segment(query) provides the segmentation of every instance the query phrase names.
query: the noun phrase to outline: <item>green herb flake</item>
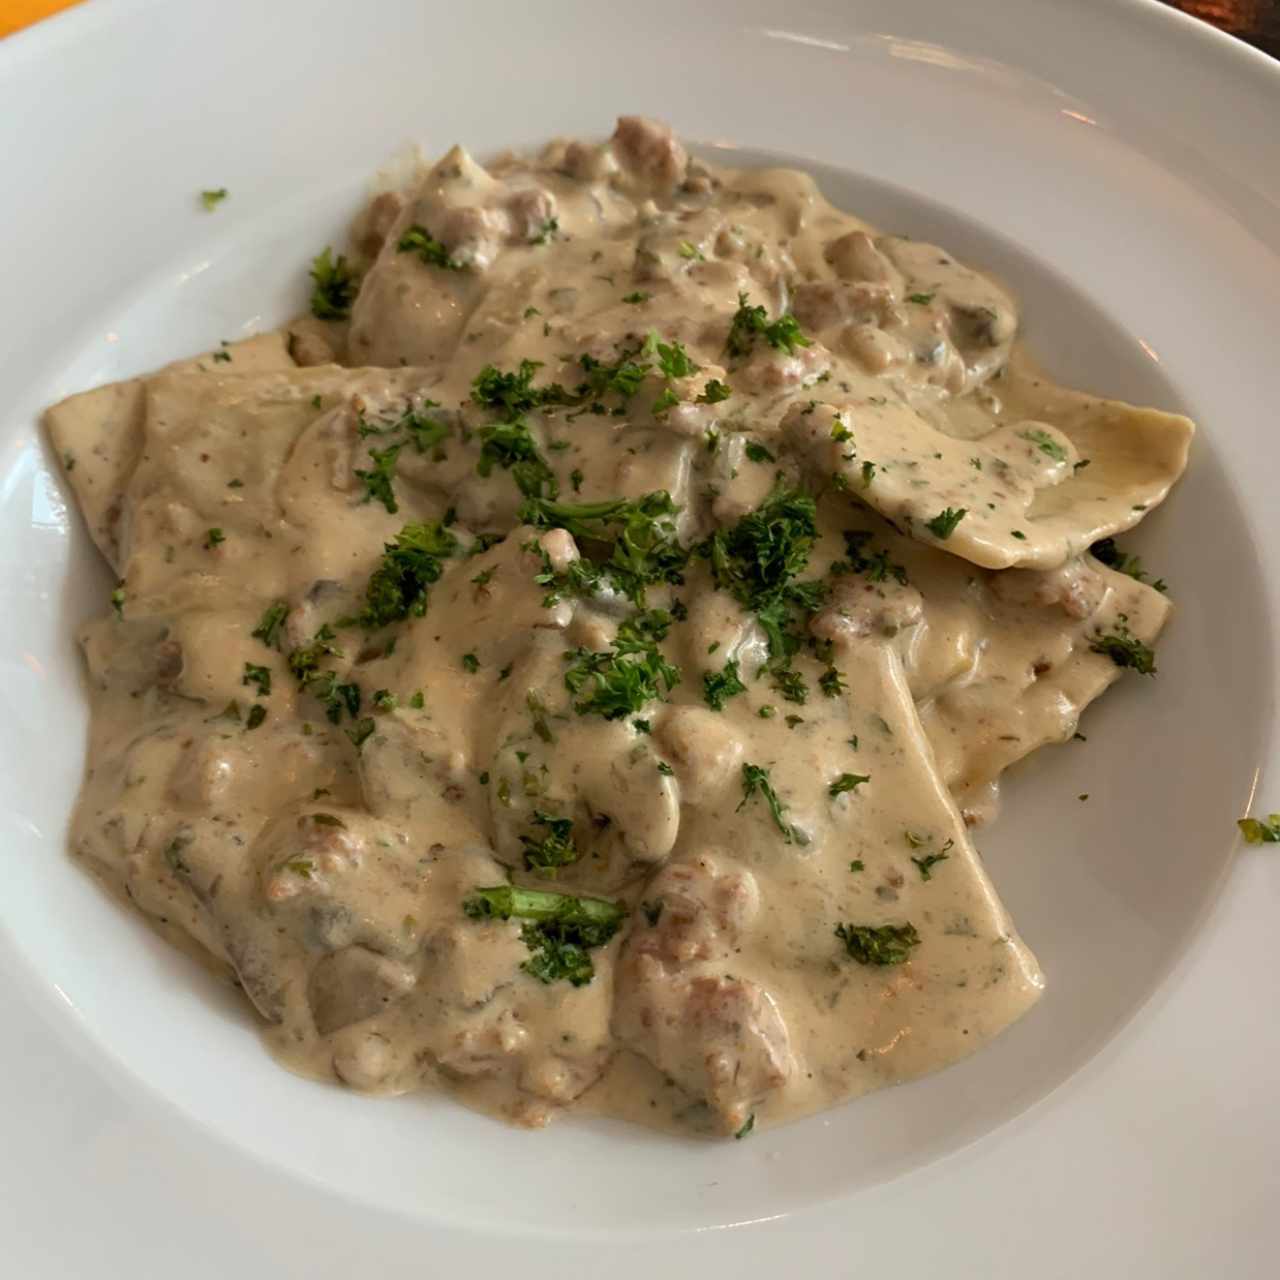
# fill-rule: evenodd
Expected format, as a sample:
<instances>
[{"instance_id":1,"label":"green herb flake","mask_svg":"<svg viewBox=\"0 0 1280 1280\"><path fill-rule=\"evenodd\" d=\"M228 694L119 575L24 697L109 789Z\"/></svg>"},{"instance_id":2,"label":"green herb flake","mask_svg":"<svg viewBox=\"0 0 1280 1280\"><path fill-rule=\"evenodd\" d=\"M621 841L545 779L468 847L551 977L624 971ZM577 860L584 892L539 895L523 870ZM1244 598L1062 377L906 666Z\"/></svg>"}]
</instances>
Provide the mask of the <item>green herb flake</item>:
<instances>
[{"instance_id":1,"label":"green herb flake","mask_svg":"<svg viewBox=\"0 0 1280 1280\"><path fill-rule=\"evenodd\" d=\"M200 200L203 207L207 212L212 212L224 201L228 198L229 193L226 187L214 189L206 189L201 191Z\"/></svg>"},{"instance_id":2,"label":"green herb flake","mask_svg":"<svg viewBox=\"0 0 1280 1280\"><path fill-rule=\"evenodd\" d=\"M326 247L312 262L309 274L313 284L310 302L311 313L317 318L324 320L340 320L348 317L356 296L359 283L358 276L343 254L333 258L331 247Z\"/></svg>"},{"instance_id":3,"label":"green herb flake","mask_svg":"<svg viewBox=\"0 0 1280 1280\"><path fill-rule=\"evenodd\" d=\"M918 305L927 305L932 302L935 296L935 292L916 292L908 295L907 300L911 303Z\"/></svg>"},{"instance_id":4,"label":"green herb flake","mask_svg":"<svg viewBox=\"0 0 1280 1280\"><path fill-rule=\"evenodd\" d=\"M1265 820L1248 817L1237 819L1237 825L1247 844L1258 845L1265 843L1280 843L1280 814L1272 813Z\"/></svg>"},{"instance_id":5,"label":"green herb flake","mask_svg":"<svg viewBox=\"0 0 1280 1280\"><path fill-rule=\"evenodd\" d=\"M906 962L910 957L910 950L921 942L913 924L872 926L844 923L836 926L835 934L844 944L849 955L860 964L872 966L891 966Z\"/></svg>"},{"instance_id":6,"label":"green herb flake","mask_svg":"<svg viewBox=\"0 0 1280 1280\"><path fill-rule=\"evenodd\" d=\"M241 685L257 687L258 695L264 697L270 695L272 686L272 674L269 667L245 662Z\"/></svg>"},{"instance_id":7,"label":"green herb flake","mask_svg":"<svg viewBox=\"0 0 1280 1280\"><path fill-rule=\"evenodd\" d=\"M206 550L211 550L226 541L226 537L222 528L214 527L207 531L203 545Z\"/></svg>"},{"instance_id":8,"label":"green herb flake","mask_svg":"<svg viewBox=\"0 0 1280 1280\"><path fill-rule=\"evenodd\" d=\"M465 270L465 264L452 258L443 242L435 238L426 227L415 223L406 229L397 244L397 251L402 253L407 252L416 254L425 265L453 271Z\"/></svg>"},{"instance_id":9,"label":"green herb flake","mask_svg":"<svg viewBox=\"0 0 1280 1280\"><path fill-rule=\"evenodd\" d=\"M1094 635L1090 643L1091 651L1109 657L1117 667L1128 668L1145 675L1155 675L1156 671L1154 650L1132 634L1127 624L1127 615L1120 614L1114 631L1105 634L1100 631Z\"/></svg>"},{"instance_id":10,"label":"green herb flake","mask_svg":"<svg viewBox=\"0 0 1280 1280\"><path fill-rule=\"evenodd\" d=\"M916 866L923 881L929 881L932 877L932 867L943 861L949 860L949 852L954 846L954 841L949 838L938 853L929 853L922 857L913 856L911 860Z\"/></svg>"},{"instance_id":11,"label":"green herb flake","mask_svg":"<svg viewBox=\"0 0 1280 1280\"><path fill-rule=\"evenodd\" d=\"M786 806L779 799L771 783L768 769L752 763L743 763L742 771L743 797L735 811L739 811L758 793L766 803L774 823L782 835L785 843L790 844L794 842L795 836L793 828L785 821Z\"/></svg>"},{"instance_id":12,"label":"green herb flake","mask_svg":"<svg viewBox=\"0 0 1280 1280\"><path fill-rule=\"evenodd\" d=\"M257 728L264 722L267 717L267 709L260 704L254 704L247 714L245 724L246 730L253 730Z\"/></svg>"},{"instance_id":13,"label":"green herb flake","mask_svg":"<svg viewBox=\"0 0 1280 1280\"><path fill-rule=\"evenodd\" d=\"M281 631L289 609L285 601L277 601L267 608L263 614L257 627L252 630L251 636L258 639L269 648L280 649Z\"/></svg>"},{"instance_id":14,"label":"green herb flake","mask_svg":"<svg viewBox=\"0 0 1280 1280\"><path fill-rule=\"evenodd\" d=\"M1034 447L1054 461L1065 462L1068 456L1066 451L1059 441L1052 435L1040 428L1035 428L1019 433L1021 438L1031 443Z\"/></svg>"},{"instance_id":15,"label":"green herb flake","mask_svg":"<svg viewBox=\"0 0 1280 1280\"><path fill-rule=\"evenodd\" d=\"M722 711L728 699L739 694L746 692L746 685L740 680L738 659L728 660L720 672L705 672L703 678L703 699L712 710Z\"/></svg>"},{"instance_id":16,"label":"green herb flake","mask_svg":"<svg viewBox=\"0 0 1280 1280\"><path fill-rule=\"evenodd\" d=\"M966 508L954 509L948 507L936 516L925 522L925 527L936 537L941 540L947 540L967 513Z\"/></svg>"},{"instance_id":17,"label":"green herb flake","mask_svg":"<svg viewBox=\"0 0 1280 1280\"><path fill-rule=\"evenodd\" d=\"M464 670L472 674L476 673L480 667L480 663L476 655L472 652L462 654L461 663Z\"/></svg>"},{"instance_id":18,"label":"green herb flake","mask_svg":"<svg viewBox=\"0 0 1280 1280\"><path fill-rule=\"evenodd\" d=\"M594 978L594 967L589 952L610 942L627 914L624 904L596 898L572 896L509 885L477 888L463 902L463 912L473 920L517 920L523 922L521 937L532 954L520 967L534 979L549 984L563 979L575 986L584 986Z\"/></svg>"},{"instance_id":19,"label":"green herb flake","mask_svg":"<svg viewBox=\"0 0 1280 1280\"><path fill-rule=\"evenodd\" d=\"M844 793L853 791L860 785L870 781L870 775L860 775L848 772L842 773L828 785L828 794L834 798Z\"/></svg>"}]
</instances>

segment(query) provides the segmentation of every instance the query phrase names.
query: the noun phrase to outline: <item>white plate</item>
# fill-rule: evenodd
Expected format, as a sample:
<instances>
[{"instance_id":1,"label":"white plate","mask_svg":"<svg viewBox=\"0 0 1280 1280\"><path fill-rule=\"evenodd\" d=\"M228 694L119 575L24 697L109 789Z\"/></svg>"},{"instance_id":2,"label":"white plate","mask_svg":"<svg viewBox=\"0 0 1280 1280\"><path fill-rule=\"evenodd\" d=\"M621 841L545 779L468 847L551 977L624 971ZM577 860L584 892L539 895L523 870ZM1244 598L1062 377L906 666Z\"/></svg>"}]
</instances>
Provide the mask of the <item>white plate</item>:
<instances>
[{"instance_id":1,"label":"white plate","mask_svg":"<svg viewBox=\"0 0 1280 1280\"><path fill-rule=\"evenodd\" d=\"M311 0L185 5L99 1L0 45L0 153L4 158L0 570L4 716L0 904L0 1235L13 1276L350 1276L356 1267L394 1275L515 1265L530 1279L557 1274L823 1274L1113 1276L1273 1275L1280 1241L1277 1101L1280 858L1236 851L1234 828L1272 751L1280 556L1263 547L1280 461L1274 406L1280 403L1280 70L1260 56L1153 4L1133 0L682 4L318 4ZM109 587L33 426L39 406L64 394L275 323L301 303L306 260L343 227L373 169L414 140L435 152L458 138L480 152L562 133L601 134L620 109L662 115L708 147L810 162L833 198L1002 274L1025 301L1031 345L1061 379L1189 413L1202 424L1190 476L1134 543L1171 581L1179 608L1153 683L1130 678L1085 720L1089 741L1047 751L1009 785L1005 818L983 839L996 882L1049 974L1042 1005L992 1048L947 1073L741 1144L703 1145L570 1118L540 1135L509 1131L436 1098L377 1104L284 1075L265 1055L240 1004L105 899L63 853L65 818L81 773L85 708L71 632ZM199 210L197 191L226 184L232 196L214 215ZM1280 809L1275 773L1257 801Z\"/></svg>"}]
</instances>

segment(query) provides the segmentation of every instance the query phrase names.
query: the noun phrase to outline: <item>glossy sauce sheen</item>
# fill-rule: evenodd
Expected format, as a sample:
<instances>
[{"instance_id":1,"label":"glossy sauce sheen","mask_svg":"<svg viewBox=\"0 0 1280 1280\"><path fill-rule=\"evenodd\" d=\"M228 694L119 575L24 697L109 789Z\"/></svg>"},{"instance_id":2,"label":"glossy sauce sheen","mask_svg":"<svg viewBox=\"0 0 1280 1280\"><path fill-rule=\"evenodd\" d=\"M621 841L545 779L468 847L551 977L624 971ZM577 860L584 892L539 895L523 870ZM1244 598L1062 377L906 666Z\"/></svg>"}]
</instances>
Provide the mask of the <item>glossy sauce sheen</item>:
<instances>
[{"instance_id":1,"label":"glossy sauce sheen","mask_svg":"<svg viewBox=\"0 0 1280 1280\"><path fill-rule=\"evenodd\" d=\"M553 143L536 161L507 157L484 169L456 148L406 191L379 194L355 225L353 256L364 276L348 322L304 319L288 330L55 406L47 423L98 544L122 575L120 606L84 630L94 700L90 766L72 829L74 850L145 912L228 968L267 1023L273 1049L294 1070L384 1094L438 1085L526 1125L576 1104L650 1124L725 1135L810 1112L955 1062L1003 1030L1039 997L1043 979L988 880L969 829L993 814L999 773L1040 744L1071 738L1081 709L1121 673L1099 636L1151 643L1169 612L1164 595L1086 554L1161 501L1185 465L1190 422L1048 385L1015 347L1017 313L1006 291L933 246L886 236L829 206L802 172L714 170L692 161L662 125L626 118L608 144ZM817 536L796 581L823 583L826 597L803 611L790 700L771 669L767 631L694 553L678 581L648 586L644 607L676 610L658 647L680 681L616 720L581 709L565 678L580 651L608 655L637 606L614 588L586 595L547 586L584 551L565 530L521 526L519 471L485 454L485 431L504 415L471 395L486 365L508 373L537 360L533 386L562 383L573 402L524 411L544 494L579 504L668 492L684 547L733 530L780 489L815 497ZM520 922L466 913L469 894L508 882L624 904L627 918L610 942L590 948L591 981L539 980ZM422 613L376 628L353 624L384 551L407 524L445 518L452 544ZM835 930L913 926L918 942L891 963L872 963ZM626 353L647 367L630 396L575 393L591 360L611 365ZM570 820L578 859L549 873L526 864L527 846L550 829L540 816ZM794 319L807 344L729 337L740 304ZM746 688L712 708L703 687L733 661ZM298 680L288 662L329 625L314 680ZM369 493L378 452L395 444L389 503ZM656 344L680 344L697 371L665 377ZM409 409L436 424L424 450L395 425ZM279 601L280 627L252 634ZM944 535L939 516L966 511Z\"/></svg>"}]
</instances>

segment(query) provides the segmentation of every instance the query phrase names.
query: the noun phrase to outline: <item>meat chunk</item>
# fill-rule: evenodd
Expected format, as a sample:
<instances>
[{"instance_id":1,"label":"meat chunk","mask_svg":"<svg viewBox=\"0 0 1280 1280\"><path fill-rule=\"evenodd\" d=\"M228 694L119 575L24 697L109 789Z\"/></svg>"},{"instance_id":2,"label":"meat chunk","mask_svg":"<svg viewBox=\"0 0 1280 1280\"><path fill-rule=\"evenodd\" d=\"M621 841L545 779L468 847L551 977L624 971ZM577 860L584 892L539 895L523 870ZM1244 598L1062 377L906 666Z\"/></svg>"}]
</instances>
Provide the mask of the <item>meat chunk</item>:
<instances>
[{"instance_id":1,"label":"meat chunk","mask_svg":"<svg viewBox=\"0 0 1280 1280\"><path fill-rule=\"evenodd\" d=\"M646 888L644 919L636 923L629 946L633 953L651 955L668 964L676 965L727 956L760 911L760 893L754 876L746 869L730 869L716 856L707 852L690 859L670 864L653 877Z\"/></svg>"},{"instance_id":2,"label":"meat chunk","mask_svg":"<svg viewBox=\"0 0 1280 1280\"><path fill-rule=\"evenodd\" d=\"M685 179L689 162L688 154L667 125L644 117L626 116L619 118L611 143L620 167L630 178L637 188L659 194L670 194Z\"/></svg>"},{"instance_id":3,"label":"meat chunk","mask_svg":"<svg viewBox=\"0 0 1280 1280\"><path fill-rule=\"evenodd\" d=\"M1069 618L1082 619L1090 617L1100 607L1107 593L1107 585L1102 574L1079 556L1052 570L1040 571L1014 569L991 575L990 580L991 589L999 599L1016 604L1033 604L1046 608L1060 608Z\"/></svg>"},{"instance_id":4,"label":"meat chunk","mask_svg":"<svg viewBox=\"0 0 1280 1280\"><path fill-rule=\"evenodd\" d=\"M857 639L870 636L890 637L920 621L923 613L923 601L917 588L894 581L873 582L860 575L848 575L835 579L823 608L816 613L810 624L810 632L815 638L838 644L848 644Z\"/></svg>"},{"instance_id":5,"label":"meat chunk","mask_svg":"<svg viewBox=\"0 0 1280 1280\"><path fill-rule=\"evenodd\" d=\"M756 983L724 975L686 978L671 974L656 957L640 954L634 959L633 976L619 999L613 1025L617 1036L693 1096L704 1100L712 1111L717 1128L727 1135L744 1126L752 1110L767 1094L783 1086L796 1068L786 1026L772 996Z\"/></svg>"},{"instance_id":6,"label":"meat chunk","mask_svg":"<svg viewBox=\"0 0 1280 1280\"><path fill-rule=\"evenodd\" d=\"M796 1068L787 1029L773 996L757 983L723 973L730 954L760 911L760 895L754 878L748 871L731 869L721 857L706 854L665 868L647 886L644 909L627 944L618 970L613 1027L618 1038L710 1107L719 1129L729 1134L741 1128L754 1104L786 1082Z\"/></svg>"}]
</instances>

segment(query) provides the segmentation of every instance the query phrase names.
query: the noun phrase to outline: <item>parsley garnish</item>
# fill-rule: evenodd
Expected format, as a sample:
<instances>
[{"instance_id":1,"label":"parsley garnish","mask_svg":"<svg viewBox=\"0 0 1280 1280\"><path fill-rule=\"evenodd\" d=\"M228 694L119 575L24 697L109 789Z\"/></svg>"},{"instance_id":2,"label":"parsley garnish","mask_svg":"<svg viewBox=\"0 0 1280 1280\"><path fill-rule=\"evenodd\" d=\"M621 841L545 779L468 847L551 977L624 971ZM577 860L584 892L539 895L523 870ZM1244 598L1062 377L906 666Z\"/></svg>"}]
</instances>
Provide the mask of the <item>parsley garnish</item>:
<instances>
[{"instance_id":1,"label":"parsley garnish","mask_svg":"<svg viewBox=\"0 0 1280 1280\"><path fill-rule=\"evenodd\" d=\"M227 198L229 193L227 188L201 190L200 199L205 210L211 212L215 210L219 204Z\"/></svg>"},{"instance_id":2,"label":"parsley garnish","mask_svg":"<svg viewBox=\"0 0 1280 1280\"><path fill-rule=\"evenodd\" d=\"M732 393L731 389L725 382L712 378L706 383L701 394L696 398L695 403L715 404L728 399Z\"/></svg>"},{"instance_id":3,"label":"parsley garnish","mask_svg":"<svg viewBox=\"0 0 1280 1280\"><path fill-rule=\"evenodd\" d=\"M572 403L573 398L558 382L542 387L534 387L531 383L537 370L542 367L541 362L523 359L515 372L502 372L492 365L485 366L472 382L471 398L476 404L496 410L508 421L513 421L525 413L545 406Z\"/></svg>"},{"instance_id":4,"label":"parsley garnish","mask_svg":"<svg viewBox=\"0 0 1280 1280\"><path fill-rule=\"evenodd\" d=\"M1091 651L1108 656L1117 667L1133 669L1141 674L1154 675L1156 671L1154 650L1133 636L1127 625L1127 615L1121 614L1118 619L1115 631L1105 634L1098 632L1093 638L1090 644Z\"/></svg>"},{"instance_id":5,"label":"parsley garnish","mask_svg":"<svg viewBox=\"0 0 1280 1280\"><path fill-rule=\"evenodd\" d=\"M1091 554L1103 564L1142 583L1148 583L1149 575L1142 567L1141 558L1124 553L1117 545L1114 538L1107 537L1093 544L1090 548ZM1167 592L1167 583L1162 579L1158 578L1148 584L1161 593Z\"/></svg>"},{"instance_id":6,"label":"parsley garnish","mask_svg":"<svg viewBox=\"0 0 1280 1280\"><path fill-rule=\"evenodd\" d=\"M259 696L269 696L271 692L271 671L268 667L245 662L242 680L242 685L247 686L251 685L256 686Z\"/></svg>"},{"instance_id":7,"label":"parsley garnish","mask_svg":"<svg viewBox=\"0 0 1280 1280\"><path fill-rule=\"evenodd\" d=\"M819 679L819 685L824 695L828 697L836 697L848 688L840 671L834 667L828 667Z\"/></svg>"},{"instance_id":8,"label":"parsley garnish","mask_svg":"<svg viewBox=\"0 0 1280 1280\"><path fill-rule=\"evenodd\" d=\"M577 862L581 855L572 837L573 820L566 818L558 818L535 809L532 820L534 825L545 828L547 833L539 838L523 834L520 839L524 849L525 868L554 875L556 868Z\"/></svg>"},{"instance_id":9,"label":"parsley garnish","mask_svg":"<svg viewBox=\"0 0 1280 1280\"><path fill-rule=\"evenodd\" d=\"M368 581L364 606L355 618L343 619L343 625L357 624L367 630L374 630L410 616L421 617L426 611L429 587L439 579L443 571L443 560L458 552L458 540L439 522L407 523L390 543L386 543L380 564Z\"/></svg>"},{"instance_id":10,"label":"parsley garnish","mask_svg":"<svg viewBox=\"0 0 1280 1280\"><path fill-rule=\"evenodd\" d=\"M339 254L336 259L332 259L330 247L326 247L312 262L309 275L313 283L310 305L312 314L318 318L328 320L344 319L348 317L357 293L359 281L357 276L344 255Z\"/></svg>"},{"instance_id":11,"label":"parsley garnish","mask_svg":"<svg viewBox=\"0 0 1280 1280\"><path fill-rule=\"evenodd\" d=\"M900 964L910 959L910 950L921 942L918 933L913 924L873 926L849 924L836 925L835 934L843 942L848 953L853 959L864 965L887 966Z\"/></svg>"},{"instance_id":12,"label":"parsley garnish","mask_svg":"<svg viewBox=\"0 0 1280 1280\"><path fill-rule=\"evenodd\" d=\"M397 459L404 444L396 443L383 450L371 448L368 455L374 466L367 470L356 469L354 475L365 483L366 492L363 501L367 503L375 499L381 502L388 513L396 513L399 509L392 485Z\"/></svg>"},{"instance_id":13,"label":"parsley garnish","mask_svg":"<svg viewBox=\"0 0 1280 1280\"><path fill-rule=\"evenodd\" d=\"M1266 843L1280 843L1280 814L1272 813L1264 820L1248 817L1237 819L1237 825L1247 844L1256 845Z\"/></svg>"},{"instance_id":14,"label":"parsley garnish","mask_svg":"<svg viewBox=\"0 0 1280 1280\"><path fill-rule=\"evenodd\" d=\"M1062 462L1067 460L1067 452L1056 439L1043 429L1035 428L1020 433L1021 437L1026 440L1047 456L1056 461Z\"/></svg>"},{"instance_id":15,"label":"parsley garnish","mask_svg":"<svg viewBox=\"0 0 1280 1280\"><path fill-rule=\"evenodd\" d=\"M764 306L749 306L747 293L739 293L739 307L733 318L724 349L730 357L745 357L753 349L757 336L762 336L769 345L777 350L785 349L788 354L794 354L796 348L810 346L812 341L802 333L794 315L787 313L770 323L768 314Z\"/></svg>"},{"instance_id":16,"label":"parsley garnish","mask_svg":"<svg viewBox=\"0 0 1280 1280\"><path fill-rule=\"evenodd\" d=\"M755 463L774 462L776 459L772 452L764 445L755 441L748 441L744 447L744 452L747 459Z\"/></svg>"},{"instance_id":17,"label":"parsley garnish","mask_svg":"<svg viewBox=\"0 0 1280 1280\"><path fill-rule=\"evenodd\" d=\"M629 304L638 305L650 300L652 296L649 292L641 291L636 291L622 297L622 301Z\"/></svg>"},{"instance_id":18,"label":"parsley garnish","mask_svg":"<svg viewBox=\"0 0 1280 1280\"><path fill-rule=\"evenodd\" d=\"M424 264L454 271L462 271L466 265L451 258L445 245L439 240L433 237L428 229L419 224L412 224L402 235L397 245L397 252L415 252Z\"/></svg>"},{"instance_id":19,"label":"parsley garnish","mask_svg":"<svg viewBox=\"0 0 1280 1280\"><path fill-rule=\"evenodd\" d=\"M933 299L935 295L933 292L916 292L908 295L907 300L913 304L922 305L928 305Z\"/></svg>"},{"instance_id":20,"label":"parsley garnish","mask_svg":"<svg viewBox=\"0 0 1280 1280\"><path fill-rule=\"evenodd\" d=\"M565 685L576 698L573 709L580 714L598 714L611 721L635 714L645 705L673 689L680 679L680 670L664 659L658 648L672 622L672 616L664 610L647 610L625 621L618 628L612 650L608 652L594 652L581 648L565 653L565 660L571 664L565 674Z\"/></svg>"},{"instance_id":21,"label":"parsley garnish","mask_svg":"<svg viewBox=\"0 0 1280 1280\"><path fill-rule=\"evenodd\" d=\"M848 772L843 772L828 785L828 794L834 798L846 792L854 791L860 785L870 781L870 775L860 775Z\"/></svg>"},{"instance_id":22,"label":"parsley garnish","mask_svg":"<svg viewBox=\"0 0 1280 1280\"><path fill-rule=\"evenodd\" d=\"M911 861L918 867L922 880L927 881L932 878L931 868L938 863L949 859L949 851L954 845L953 839L948 839L939 852L926 854L923 858L912 856Z\"/></svg>"},{"instance_id":23,"label":"parsley garnish","mask_svg":"<svg viewBox=\"0 0 1280 1280\"><path fill-rule=\"evenodd\" d=\"M280 649L280 632L288 612L288 604L283 601L277 601L266 609L257 627L252 630L251 635L261 640L263 644L270 648Z\"/></svg>"},{"instance_id":24,"label":"parsley garnish","mask_svg":"<svg viewBox=\"0 0 1280 1280\"><path fill-rule=\"evenodd\" d=\"M267 717L267 709L260 704L254 704L247 716L245 724L247 730L254 730L262 724Z\"/></svg>"},{"instance_id":25,"label":"parsley garnish","mask_svg":"<svg viewBox=\"0 0 1280 1280\"><path fill-rule=\"evenodd\" d=\"M739 661L735 659L727 661L720 673L708 672L703 675L703 699L712 710L721 711L728 699L746 691L746 687L739 677Z\"/></svg>"},{"instance_id":26,"label":"parsley garnish","mask_svg":"<svg viewBox=\"0 0 1280 1280\"><path fill-rule=\"evenodd\" d=\"M508 885L478 888L463 901L464 914L473 919L519 920L525 922L520 934L531 954L520 968L544 984L565 979L575 986L587 985L595 975L590 950L607 944L617 931L627 911L622 903L587 897L578 897Z\"/></svg>"},{"instance_id":27,"label":"parsley garnish","mask_svg":"<svg viewBox=\"0 0 1280 1280\"><path fill-rule=\"evenodd\" d=\"M746 1121L734 1135L735 1140L740 1140L752 1132L755 1124L755 1113L752 1112Z\"/></svg>"},{"instance_id":28,"label":"parsley garnish","mask_svg":"<svg viewBox=\"0 0 1280 1280\"><path fill-rule=\"evenodd\" d=\"M361 749L365 741L375 732L376 726L375 722L372 718L366 717L359 720L345 731L347 735L357 750Z\"/></svg>"},{"instance_id":29,"label":"parsley garnish","mask_svg":"<svg viewBox=\"0 0 1280 1280\"><path fill-rule=\"evenodd\" d=\"M476 673L480 667L480 663L476 655L472 652L467 652L462 655L461 660L461 664L464 670L471 674Z\"/></svg>"},{"instance_id":30,"label":"parsley garnish","mask_svg":"<svg viewBox=\"0 0 1280 1280\"><path fill-rule=\"evenodd\" d=\"M968 511L964 508L954 509L948 507L936 516L925 523L925 527L936 537L941 540L948 539Z\"/></svg>"},{"instance_id":31,"label":"parsley garnish","mask_svg":"<svg viewBox=\"0 0 1280 1280\"><path fill-rule=\"evenodd\" d=\"M690 552L677 541L675 518L679 510L666 491L658 490L633 500L618 498L595 503L565 503L538 499L524 503L518 518L538 528L564 528L578 540L596 546L590 561L576 561L566 585L547 568L546 575L536 579L541 585L567 586L589 592L597 580L592 573L594 566L636 605L644 607L646 587L662 583L681 585Z\"/></svg>"},{"instance_id":32,"label":"parsley garnish","mask_svg":"<svg viewBox=\"0 0 1280 1280\"><path fill-rule=\"evenodd\" d=\"M785 843L790 844L795 840L795 831L785 820L784 816L786 809L778 797L771 784L768 769L752 763L743 763L742 768L743 797L735 811L740 811L757 792L764 798L774 823L782 834Z\"/></svg>"},{"instance_id":33,"label":"parsley garnish","mask_svg":"<svg viewBox=\"0 0 1280 1280\"><path fill-rule=\"evenodd\" d=\"M215 527L207 531L204 543L204 548L210 550L226 541L225 534L221 528Z\"/></svg>"}]
</instances>

